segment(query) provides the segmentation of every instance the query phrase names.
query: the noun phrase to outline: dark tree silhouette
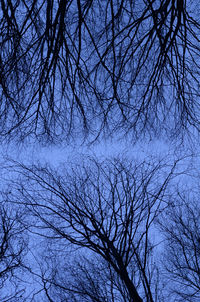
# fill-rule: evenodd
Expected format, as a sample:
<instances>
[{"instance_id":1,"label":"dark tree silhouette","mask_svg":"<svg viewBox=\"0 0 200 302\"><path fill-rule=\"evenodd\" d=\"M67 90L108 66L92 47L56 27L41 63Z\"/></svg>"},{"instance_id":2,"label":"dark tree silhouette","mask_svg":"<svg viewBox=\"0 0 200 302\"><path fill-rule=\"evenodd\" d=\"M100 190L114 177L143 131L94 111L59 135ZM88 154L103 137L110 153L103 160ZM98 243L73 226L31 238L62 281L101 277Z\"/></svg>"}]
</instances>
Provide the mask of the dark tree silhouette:
<instances>
[{"instance_id":1,"label":"dark tree silhouette","mask_svg":"<svg viewBox=\"0 0 200 302\"><path fill-rule=\"evenodd\" d=\"M24 297L25 289L24 284L20 283L18 278L20 270L22 271L23 267L23 263L24 257L27 251L27 244L25 241L24 232L20 222L22 215L21 211L16 211L13 206L12 208L7 204L1 200L0 209L0 292L1 302L8 301L12 302L16 301L24 301Z\"/></svg>"},{"instance_id":2,"label":"dark tree silhouette","mask_svg":"<svg viewBox=\"0 0 200 302\"><path fill-rule=\"evenodd\" d=\"M151 238L155 230L155 221L160 214L168 205L172 192L168 185L176 175L175 170L177 163L170 165L165 161L155 162L136 162L124 161L117 159L101 162L94 159L90 159L82 164L76 164L71 169L68 165L60 167L59 172L49 167L16 165L11 169L19 174L18 181L14 182L14 195L17 203L26 207L26 212L30 211L30 215L23 222L33 232L48 239L51 243L53 250L65 252L65 246L71 247L71 254L76 253L77 247L82 254L87 253L93 258L95 254L97 258L102 259L96 266L103 262L102 271L108 270L108 275L104 277L108 282L106 287L102 286L102 291L96 292L102 281L97 272L86 262L74 266L78 273L70 274L66 271L65 277L54 272L54 277L43 277L43 283L45 291L53 301L56 297L58 302L58 295L53 296L54 289L62 290L62 296L73 301L105 301L105 296L109 297L108 301L113 301L112 293L120 301L158 301L158 279L156 261L154 257L154 243ZM63 254L61 266L65 268L67 259ZM95 291L99 299L94 299ZM93 283L93 291L89 290Z\"/></svg>"},{"instance_id":3,"label":"dark tree silhouette","mask_svg":"<svg viewBox=\"0 0 200 302\"><path fill-rule=\"evenodd\" d=\"M198 4L184 0L145 0L131 1L127 0L113 1L74 0L70 1L38 0L0 0L0 96L1 100L0 113L0 133L2 137L18 132L18 138L30 136L55 140L82 132L97 138L101 135L128 133L134 137L142 133L158 135L164 131L170 135L180 133L182 128L190 131L193 127L199 130L199 49L199 38L200 28Z\"/></svg>"},{"instance_id":4,"label":"dark tree silhouette","mask_svg":"<svg viewBox=\"0 0 200 302\"><path fill-rule=\"evenodd\" d=\"M184 301L197 302L200 298L200 230L200 216L199 195L199 191L192 190L188 188L186 189L181 188L178 191L176 203L170 206L165 217L163 217L161 225L166 237L165 256L165 266L167 274L170 291L172 296L172 300L177 301Z\"/></svg>"}]
</instances>

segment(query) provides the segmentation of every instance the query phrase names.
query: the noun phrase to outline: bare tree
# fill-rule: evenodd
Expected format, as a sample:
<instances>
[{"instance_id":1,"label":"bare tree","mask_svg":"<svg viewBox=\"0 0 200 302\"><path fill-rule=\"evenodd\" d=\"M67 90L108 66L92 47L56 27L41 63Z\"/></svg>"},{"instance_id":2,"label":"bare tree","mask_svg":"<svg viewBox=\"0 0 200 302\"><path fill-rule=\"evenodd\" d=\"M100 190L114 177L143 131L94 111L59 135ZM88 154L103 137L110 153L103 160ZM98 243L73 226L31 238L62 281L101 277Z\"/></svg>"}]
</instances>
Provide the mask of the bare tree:
<instances>
[{"instance_id":1,"label":"bare tree","mask_svg":"<svg viewBox=\"0 0 200 302\"><path fill-rule=\"evenodd\" d=\"M102 162L89 158L88 162L69 168L69 164L64 168L60 168L59 173L55 170L48 167L35 166L27 167L20 165L11 168L20 174L18 180L13 185L14 194L17 202L24 206L30 211L31 215L26 222L31 231L50 240L54 250L59 251L58 243L63 250L68 249L70 244L72 250L79 248L83 255L89 251L90 255L96 255L102 259L102 263L107 263L102 268L103 272L106 268L111 271L106 278L109 282L106 293L109 301L113 301L112 292L113 288L118 301L160 301L157 292L158 284L156 258L154 260L154 243L152 237L155 230L154 221L165 208L171 195L169 184L175 175L176 162L172 165L167 165L165 161L155 162L133 162L126 160L125 164L120 158ZM88 268L87 262L80 265L76 275L71 275L71 281L76 280L82 286L77 290L77 283L70 286L69 274L64 277L67 281L63 283L57 278L52 281L56 289L60 288L68 298L73 296L75 302L78 296L84 301L105 301L105 288L98 294L99 300L95 300L92 291L87 290L90 286L89 280L94 284L93 290L98 289L101 282L95 269ZM50 297L52 287L46 288L47 292ZM47 285L51 284L50 279L46 278ZM52 301L56 298L52 297Z\"/></svg>"},{"instance_id":2,"label":"bare tree","mask_svg":"<svg viewBox=\"0 0 200 302\"><path fill-rule=\"evenodd\" d=\"M2 201L1 200L0 209L0 291L1 301L3 302L10 301L8 302L17 301L24 301L25 286L20 282L19 275L21 270L22 274L23 266L23 262L27 249L27 244L25 240L23 229L20 223L21 218L22 220L22 215L21 211L15 211L14 207L11 208L9 205Z\"/></svg>"},{"instance_id":3,"label":"bare tree","mask_svg":"<svg viewBox=\"0 0 200 302\"><path fill-rule=\"evenodd\" d=\"M0 0L0 52L0 96L1 100L0 113L0 133L3 137L17 132L20 138L32 135L43 139L54 140L69 136L82 130L96 138L103 134L122 133L127 132L135 137L142 132L149 135L165 132L178 135L181 129L199 128L199 35L200 27L198 6L195 1L177 0L140 0L136 1L122 0L88 1L20 0L1 1Z\"/></svg>"},{"instance_id":4,"label":"bare tree","mask_svg":"<svg viewBox=\"0 0 200 302\"><path fill-rule=\"evenodd\" d=\"M199 195L199 191L185 189L182 188L178 190L176 202L169 207L166 215L162 221L161 225L166 237L165 256L165 268L168 273L167 276L172 297L173 300L178 301L187 301L194 302L199 301L200 297L200 216Z\"/></svg>"}]
</instances>

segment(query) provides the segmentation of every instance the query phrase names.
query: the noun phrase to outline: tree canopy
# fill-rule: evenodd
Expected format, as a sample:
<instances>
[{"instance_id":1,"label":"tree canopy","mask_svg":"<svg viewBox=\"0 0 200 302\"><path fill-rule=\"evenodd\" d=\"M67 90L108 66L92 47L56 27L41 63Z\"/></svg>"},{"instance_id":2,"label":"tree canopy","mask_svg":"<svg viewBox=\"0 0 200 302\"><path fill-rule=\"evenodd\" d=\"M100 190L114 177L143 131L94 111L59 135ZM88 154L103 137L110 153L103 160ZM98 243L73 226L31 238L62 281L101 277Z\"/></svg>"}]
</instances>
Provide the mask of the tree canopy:
<instances>
[{"instance_id":1,"label":"tree canopy","mask_svg":"<svg viewBox=\"0 0 200 302\"><path fill-rule=\"evenodd\" d=\"M1 163L0 214L0 302L162 302L197 302L200 298L200 251L199 158L198 149L190 152L177 144L188 133L194 146L198 145L198 136L200 129L200 25L198 1L174 0L20 0L0 0L0 142L4 142L7 147L12 140L15 150L19 150L18 142L32 151L29 141L41 151L41 143L46 146L63 146L67 149L73 140L87 147L89 143L121 140L122 144L126 141L131 150L116 156L89 156L80 152L75 159L78 147L72 151L71 162L66 153L64 162L56 166L55 161L56 154L51 153L51 163L46 163L45 159L32 153L26 161L24 151L16 161L13 156L4 156ZM176 149L164 154L158 153L161 140L176 141ZM139 139L152 156L143 155L133 146ZM158 145L149 146L152 141L158 140Z\"/></svg>"},{"instance_id":2,"label":"tree canopy","mask_svg":"<svg viewBox=\"0 0 200 302\"><path fill-rule=\"evenodd\" d=\"M43 301L74 301L143 302L169 301L169 297L174 301L181 301L184 296L186 301L198 301L199 293L199 205L190 205L190 201L195 200L199 190L191 192L188 199L187 190L180 181L182 176L186 177L185 182L191 178L187 176L183 163L185 159L173 161L169 164L169 159L157 160L152 158L134 161L118 157L106 160L98 160L94 158L85 159L82 163L69 163L57 169L39 164L28 166L14 162L10 167L11 171L15 171L17 178L9 187L10 191L7 201L13 205L21 208L26 215L20 222L25 230L34 235L36 239L43 238L44 248L38 243L36 250L30 245L30 250L37 260L37 265L27 265L32 275L37 277L37 289L33 290L36 301L42 292Z\"/></svg>"},{"instance_id":3,"label":"tree canopy","mask_svg":"<svg viewBox=\"0 0 200 302\"><path fill-rule=\"evenodd\" d=\"M135 138L140 134L151 135L163 133L176 136L183 130L199 129L199 52L199 35L200 31L199 8L195 1L173 0L169 1L147 0L130 1L126 0L115 1L111 0L102 1L28 0L30 1L18 0L7 1L1 0L0 5L0 53L0 95L1 99L0 116L0 135L4 137L17 132L20 139L29 136L50 140L63 139L79 133L90 135L94 139L101 135L122 134L127 133Z\"/></svg>"}]
</instances>

